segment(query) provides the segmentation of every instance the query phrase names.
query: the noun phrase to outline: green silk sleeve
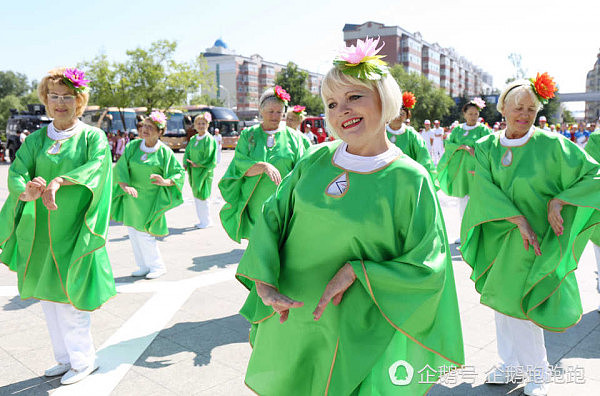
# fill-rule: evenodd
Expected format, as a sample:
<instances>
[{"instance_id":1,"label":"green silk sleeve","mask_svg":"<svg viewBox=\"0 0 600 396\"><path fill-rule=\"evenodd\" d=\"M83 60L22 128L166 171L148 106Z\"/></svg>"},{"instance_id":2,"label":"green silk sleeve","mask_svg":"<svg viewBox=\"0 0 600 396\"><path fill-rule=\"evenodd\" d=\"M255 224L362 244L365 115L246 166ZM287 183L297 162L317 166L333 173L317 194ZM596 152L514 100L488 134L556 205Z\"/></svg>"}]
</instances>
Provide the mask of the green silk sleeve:
<instances>
[{"instance_id":1,"label":"green silk sleeve","mask_svg":"<svg viewBox=\"0 0 600 396\"><path fill-rule=\"evenodd\" d=\"M123 153L114 166L113 171L114 178L113 189L113 194L111 212L111 218L118 222L123 222L124 213L123 200L126 193L120 186L119 183L124 183L131 186L130 177L129 161L134 145L131 141L125 148Z\"/></svg>"},{"instance_id":2,"label":"green silk sleeve","mask_svg":"<svg viewBox=\"0 0 600 396\"><path fill-rule=\"evenodd\" d=\"M597 161L595 162L600 162L600 132L595 132L591 134L585 147L585 151Z\"/></svg>"},{"instance_id":3,"label":"green silk sleeve","mask_svg":"<svg viewBox=\"0 0 600 396\"><path fill-rule=\"evenodd\" d=\"M192 139L195 137L193 135L188 142L188 143L186 146L183 157L182 162L183 167L187 170L190 166L191 167L188 162L188 161L190 158L190 152Z\"/></svg>"}]
</instances>

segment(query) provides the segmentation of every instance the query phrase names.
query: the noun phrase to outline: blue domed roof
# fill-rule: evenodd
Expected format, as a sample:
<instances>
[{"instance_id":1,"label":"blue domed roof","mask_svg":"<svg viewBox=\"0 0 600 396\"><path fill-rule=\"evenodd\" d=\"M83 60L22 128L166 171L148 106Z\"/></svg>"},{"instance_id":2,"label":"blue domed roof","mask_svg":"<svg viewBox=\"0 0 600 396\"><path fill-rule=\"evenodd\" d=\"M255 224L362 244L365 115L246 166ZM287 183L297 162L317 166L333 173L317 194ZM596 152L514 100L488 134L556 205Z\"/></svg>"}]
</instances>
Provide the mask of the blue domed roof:
<instances>
[{"instance_id":1,"label":"blue domed roof","mask_svg":"<svg viewBox=\"0 0 600 396\"><path fill-rule=\"evenodd\" d=\"M227 49L228 47L225 43L221 38L220 38L216 40L214 44L215 47L221 47Z\"/></svg>"}]
</instances>

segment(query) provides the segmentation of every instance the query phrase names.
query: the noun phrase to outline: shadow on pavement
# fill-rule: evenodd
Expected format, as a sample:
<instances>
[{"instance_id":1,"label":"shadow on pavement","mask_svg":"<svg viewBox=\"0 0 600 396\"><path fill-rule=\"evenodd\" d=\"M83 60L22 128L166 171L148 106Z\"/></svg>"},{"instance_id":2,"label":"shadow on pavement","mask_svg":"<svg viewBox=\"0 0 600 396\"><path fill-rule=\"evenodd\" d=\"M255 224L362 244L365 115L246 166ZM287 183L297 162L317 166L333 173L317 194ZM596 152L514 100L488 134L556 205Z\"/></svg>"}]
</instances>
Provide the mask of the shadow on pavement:
<instances>
[{"instance_id":1,"label":"shadow on pavement","mask_svg":"<svg viewBox=\"0 0 600 396\"><path fill-rule=\"evenodd\" d=\"M60 381L60 376L49 378L43 376L32 378L0 387L0 395L32 395L30 396L39 395L49 395L51 391L61 386Z\"/></svg>"},{"instance_id":2,"label":"shadow on pavement","mask_svg":"<svg viewBox=\"0 0 600 396\"><path fill-rule=\"evenodd\" d=\"M460 245L459 244L451 243L449 245L452 258L453 261L462 261L462 256L459 250L458 249Z\"/></svg>"},{"instance_id":3,"label":"shadow on pavement","mask_svg":"<svg viewBox=\"0 0 600 396\"><path fill-rule=\"evenodd\" d=\"M8 303L4 305L3 310L7 311L25 309L32 305L33 304L39 301L39 300L32 298L31 298L24 300L21 299L20 296L15 296L10 299ZM0 395L2 394L1 392Z\"/></svg>"},{"instance_id":4,"label":"shadow on pavement","mask_svg":"<svg viewBox=\"0 0 600 396\"><path fill-rule=\"evenodd\" d=\"M190 227L176 228L168 228L169 232L169 236L172 235L178 235L186 233L192 231L199 230L194 226L188 226ZM167 236L163 237L166 238L166 237Z\"/></svg>"},{"instance_id":5,"label":"shadow on pavement","mask_svg":"<svg viewBox=\"0 0 600 396\"><path fill-rule=\"evenodd\" d=\"M229 265L239 263L240 260L245 250L243 249L234 249L229 252L203 256L193 258L193 265L187 269L199 272L207 270L215 265L218 268L224 268Z\"/></svg>"}]
</instances>

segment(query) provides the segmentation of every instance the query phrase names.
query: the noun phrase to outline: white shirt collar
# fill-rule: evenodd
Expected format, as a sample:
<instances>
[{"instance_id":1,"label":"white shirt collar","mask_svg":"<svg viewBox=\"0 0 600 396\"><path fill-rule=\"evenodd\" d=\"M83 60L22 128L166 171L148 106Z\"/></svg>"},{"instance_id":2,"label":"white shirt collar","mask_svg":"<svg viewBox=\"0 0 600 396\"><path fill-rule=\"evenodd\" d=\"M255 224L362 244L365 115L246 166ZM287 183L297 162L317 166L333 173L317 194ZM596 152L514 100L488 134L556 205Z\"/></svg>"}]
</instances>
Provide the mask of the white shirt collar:
<instances>
[{"instance_id":1,"label":"white shirt collar","mask_svg":"<svg viewBox=\"0 0 600 396\"><path fill-rule=\"evenodd\" d=\"M347 152L347 143L344 142L339 145L334 154L333 161L336 165L347 170L355 172L371 172L387 165L399 156L402 152L397 146L393 146L384 152L375 156L359 156Z\"/></svg>"},{"instance_id":2,"label":"white shirt collar","mask_svg":"<svg viewBox=\"0 0 600 396\"><path fill-rule=\"evenodd\" d=\"M53 122L48 125L47 132L47 136L51 139L56 141L63 140L67 139L79 133L83 128L84 123L79 120L73 126L65 130L60 130L56 129Z\"/></svg>"},{"instance_id":3,"label":"white shirt collar","mask_svg":"<svg viewBox=\"0 0 600 396\"><path fill-rule=\"evenodd\" d=\"M147 153L153 153L157 151L160 148L161 142L159 139L156 144L152 147L147 147L144 139L141 139L140 149L144 152Z\"/></svg>"},{"instance_id":4,"label":"white shirt collar","mask_svg":"<svg viewBox=\"0 0 600 396\"><path fill-rule=\"evenodd\" d=\"M524 145L530 139L533 134L535 130L535 126L532 126L527 133L523 136L519 138L515 139L511 139L506 136L506 129L500 131L500 142L503 146L508 147L516 147Z\"/></svg>"},{"instance_id":5,"label":"white shirt collar","mask_svg":"<svg viewBox=\"0 0 600 396\"><path fill-rule=\"evenodd\" d=\"M263 128L263 131L269 135L272 135L281 130L279 127L278 129L274 130L264 130Z\"/></svg>"},{"instance_id":6,"label":"white shirt collar","mask_svg":"<svg viewBox=\"0 0 600 396\"><path fill-rule=\"evenodd\" d=\"M396 135L400 135L406 132L406 125L404 124L402 124L401 128L397 130L392 129L389 124L387 125L386 126L386 130L390 133Z\"/></svg>"},{"instance_id":7,"label":"white shirt collar","mask_svg":"<svg viewBox=\"0 0 600 396\"><path fill-rule=\"evenodd\" d=\"M203 139L207 137L208 136L208 132L206 132L201 136L197 134L196 133L196 138L198 141Z\"/></svg>"},{"instance_id":8,"label":"white shirt collar","mask_svg":"<svg viewBox=\"0 0 600 396\"><path fill-rule=\"evenodd\" d=\"M481 124L478 122L473 126L469 126L465 123L464 122L461 126L463 130L468 131L478 127Z\"/></svg>"}]
</instances>

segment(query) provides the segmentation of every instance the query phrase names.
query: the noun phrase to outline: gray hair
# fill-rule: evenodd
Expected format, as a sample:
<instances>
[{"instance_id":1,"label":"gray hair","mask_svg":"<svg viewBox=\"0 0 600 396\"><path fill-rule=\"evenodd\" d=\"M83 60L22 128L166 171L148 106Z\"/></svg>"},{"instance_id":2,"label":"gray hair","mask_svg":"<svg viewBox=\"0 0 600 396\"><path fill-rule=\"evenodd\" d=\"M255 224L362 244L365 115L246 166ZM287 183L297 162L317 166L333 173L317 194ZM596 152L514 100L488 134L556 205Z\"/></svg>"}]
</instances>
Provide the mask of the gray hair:
<instances>
[{"instance_id":1,"label":"gray hair","mask_svg":"<svg viewBox=\"0 0 600 396\"><path fill-rule=\"evenodd\" d=\"M267 102L276 101L282 105L285 109L285 104L277 97L273 88L268 88L268 89L264 91L259 100L259 111L261 111Z\"/></svg>"},{"instance_id":2,"label":"gray hair","mask_svg":"<svg viewBox=\"0 0 600 396\"><path fill-rule=\"evenodd\" d=\"M516 80L508 84L503 91L500 96L497 105L497 109L500 113L504 115L504 109L507 102L511 101L516 105L521 98L526 95L530 95L533 100L538 112L543 108L542 104L539 100L533 89L529 80L519 79L521 80Z\"/></svg>"}]
</instances>

